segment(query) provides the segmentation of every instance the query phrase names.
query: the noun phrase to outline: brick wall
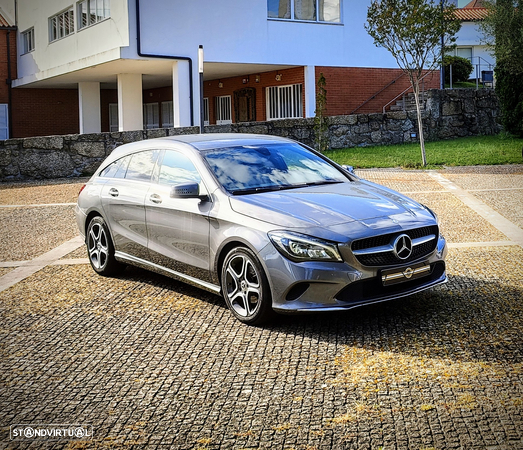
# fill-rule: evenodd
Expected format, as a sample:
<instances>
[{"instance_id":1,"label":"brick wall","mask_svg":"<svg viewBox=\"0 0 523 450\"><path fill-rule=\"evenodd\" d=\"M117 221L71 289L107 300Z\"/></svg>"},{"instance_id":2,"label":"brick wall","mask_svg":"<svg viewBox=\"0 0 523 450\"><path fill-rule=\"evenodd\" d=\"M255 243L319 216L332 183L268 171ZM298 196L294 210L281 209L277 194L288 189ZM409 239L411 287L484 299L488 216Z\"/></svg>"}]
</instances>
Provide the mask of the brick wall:
<instances>
[{"instance_id":1,"label":"brick wall","mask_svg":"<svg viewBox=\"0 0 523 450\"><path fill-rule=\"evenodd\" d=\"M60 134L71 134L79 132L79 112L78 89L45 89L17 88L12 90L12 124L14 137L42 136Z\"/></svg>"},{"instance_id":2,"label":"brick wall","mask_svg":"<svg viewBox=\"0 0 523 450\"><path fill-rule=\"evenodd\" d=\"M8 78L7 49L7 30L0 30L0 103L4 104L8 102L8 86L6 82ZM15 80L17 72L16 65L17 61L16 44L16 32L11 31L9 39L10 39L11 67L11 78Z\"/></svg>"},{"instance_id":3,"label":"brick wall","mask_svg":"<svg viewBox=\"0 0 523 450\"><path fill-rule=\"evenodd\" d=\"M400 69L364 68L354 68L316 67L316 80L322 72L326 80L327 99L326 114L330 116L350 114L363 103L376 94L376 97L355 112L359 113L368 113L381 112L384 105L390 101L410 86L410 82ZM426 90L439 88L439 72L427 75L423 82ZM378 95L376 93L394 80L396 81Z\"/></svg>"},{"instance_id":4,"label":"brick wall","mask_svg":"<svg viewBox=\"0 0 523 450\"><path fill-rule=\"evenodd\" d=\"M281 86L296 84L304 84L304 67L297 67L290 69L266 72L261 73L229 78L225 78L218 80L204 81L204 97L209 98L209 114L210 124L216 124L215 103L215 97L221 96L231 95L232 111L232 116L233 124L235 121L234 98L234 91L246 88L254 88L256 91L256 121L262 121L266 120L266 87ZM302 99L303 108L305 105L305 93L303 88ZM276 80L276 75L281 75L281 81ZM220 82L222 83L222 88L218 87ZM258 76L260 81L255 82ZM304 116L304 109L301 114ZM246 83L242 82L246 79Z\"/></svg>"}]
</instances>

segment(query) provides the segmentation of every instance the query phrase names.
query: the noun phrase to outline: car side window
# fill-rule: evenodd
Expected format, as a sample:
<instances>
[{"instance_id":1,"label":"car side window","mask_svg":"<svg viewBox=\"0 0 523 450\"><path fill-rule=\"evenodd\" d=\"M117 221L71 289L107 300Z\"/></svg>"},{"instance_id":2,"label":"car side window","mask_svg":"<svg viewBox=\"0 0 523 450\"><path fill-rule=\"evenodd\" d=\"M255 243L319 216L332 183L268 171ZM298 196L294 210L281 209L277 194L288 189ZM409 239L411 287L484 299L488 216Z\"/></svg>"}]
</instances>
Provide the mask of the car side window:
<instances>
[{"instance_id":1,"label":"car side window","mask_svg":"<svg viewBox=\"0 0 523 450\"><path fill-rule=\"evenodd\" d=\"M119 166L122 161L120 158L119 160L115 161L107 166L107 167L100 172L99 176L102 177L106 178L110 178L114 177L118 170Z\"/></svg>"},{"instance_id":2,"label":"car side window","mask_svg":"<svg viewBox=\"0 0 523 450\"><path fill-rule=\"evenodd\" d=\"M197 170L188 157L176 151L167 150L164 155L159 174L158 180L159 184L168 184L172 185L190 182L200 182L201 178Z\"/></svg>"},{"instance_id":3,"label":"car side window","mask_svg":"<svg viewBox=\"0 0 523 450\"><path fill-rule=\"evenodd\" d=\"M159 150L149 150L136 153L132 155L124 178L139 181L150 181L155 164L159 154Z\"/></svg>"},{"instance_id":4,"label":"car side window","mask_svg":"<svg viewBox=\"0 0 523 450\"><path fill-rule=\"evenodd\" d=\"M116 178L125 178L125 175L132 155L128 156L127 156L120 159L120 163L116 172L113 177Z\"/></svg>"}]
</instances>

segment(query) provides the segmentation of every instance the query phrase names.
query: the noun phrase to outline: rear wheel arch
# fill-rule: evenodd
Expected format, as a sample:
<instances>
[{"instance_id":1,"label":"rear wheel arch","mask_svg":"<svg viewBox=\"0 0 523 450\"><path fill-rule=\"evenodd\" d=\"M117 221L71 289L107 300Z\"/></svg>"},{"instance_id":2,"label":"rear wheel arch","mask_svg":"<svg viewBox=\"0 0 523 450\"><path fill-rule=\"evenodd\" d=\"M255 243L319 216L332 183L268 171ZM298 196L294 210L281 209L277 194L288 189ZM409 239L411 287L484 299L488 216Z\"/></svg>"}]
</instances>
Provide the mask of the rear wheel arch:
<instances>
[{"instance_id":1,"label":"rear wheel arch","mask_svg":"<svg viewBox=\"0 0 523 450\"><path fill-rule=\"evenodd\" d=\"M101 214L94 211L87 216L86 225L85 240L89 261L94 271L103 276L111 276L119 273L126 267L115 259L115 250L113 240L107 223Z\"/></svg>"},{"instance_id":2,"label":"rear wheel arch","mask_svg":"<svg viewBox=\"0 0 523 450\"><path fill-rule=\"evenodd\" d=\"M94 210L90 212L89 213L86 218L84 226L84 233L87 238L87 231L90 223L94 217L98 216L102 217L102 214L95 210Z\"/></svg>"}]
</instances>

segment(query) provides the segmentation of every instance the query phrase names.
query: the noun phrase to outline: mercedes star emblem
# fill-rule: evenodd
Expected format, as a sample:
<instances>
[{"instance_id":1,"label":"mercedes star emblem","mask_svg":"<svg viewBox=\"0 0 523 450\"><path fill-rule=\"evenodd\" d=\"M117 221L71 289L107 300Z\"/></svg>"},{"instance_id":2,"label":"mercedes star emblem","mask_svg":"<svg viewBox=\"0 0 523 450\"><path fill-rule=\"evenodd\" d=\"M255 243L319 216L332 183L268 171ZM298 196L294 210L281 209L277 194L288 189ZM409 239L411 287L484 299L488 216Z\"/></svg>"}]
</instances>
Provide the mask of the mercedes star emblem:
<instances>
[{"instance_id":1,"label":"mercedes star emblem","mask_svg":"<svg viewBox=\"0 0 523 450\"><path fill-rule=\"evenodd\" d=\"M409 236L405 234L401 234L403 235L398 236L394 242L393 246L394 250L394 255L398 258L402 260L408 259L412 253L412 242Z\"/></svg>"}]
</instances>

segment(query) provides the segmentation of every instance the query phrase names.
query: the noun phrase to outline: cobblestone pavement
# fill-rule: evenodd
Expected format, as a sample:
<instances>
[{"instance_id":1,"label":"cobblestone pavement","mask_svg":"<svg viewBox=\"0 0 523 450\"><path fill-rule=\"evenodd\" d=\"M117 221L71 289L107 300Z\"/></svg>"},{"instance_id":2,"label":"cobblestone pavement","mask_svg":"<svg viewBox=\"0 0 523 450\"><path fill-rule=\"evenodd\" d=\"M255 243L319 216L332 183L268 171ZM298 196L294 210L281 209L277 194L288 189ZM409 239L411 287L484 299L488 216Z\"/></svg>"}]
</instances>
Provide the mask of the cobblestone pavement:
<instances>
[{"instance_id":1,"label":"cobblestone pavement","mask_svg":"<svg viewBox=\"0 0 523 450\"><path fill-rule=\"evenodd\" d=\"M309 449L481 449L498 450L523 449L523 165L497 167L448 169L437 172L390 170L361 170L361 177L387 185L431 206L438 214L449 243L448 269L449 281L445 286L403 299L336 314L281 317L265 328L248 327L234 319L217 296L139 269L129 268L117 279L99 277L91 270L76 232L71 204L81 185L76 180L0 187L0 448L38 448ZM92 441L10 441L11 424L93 424Z\"/></svg>"}]
</instances>

